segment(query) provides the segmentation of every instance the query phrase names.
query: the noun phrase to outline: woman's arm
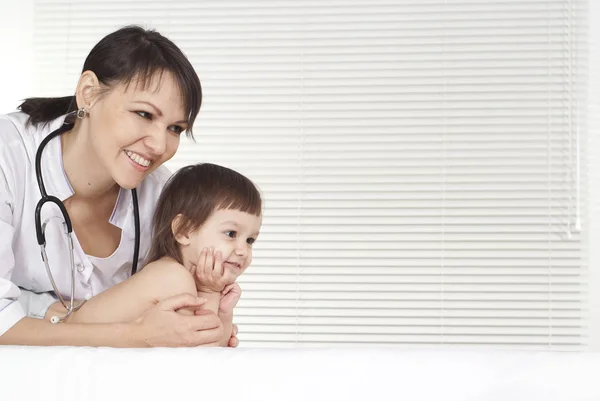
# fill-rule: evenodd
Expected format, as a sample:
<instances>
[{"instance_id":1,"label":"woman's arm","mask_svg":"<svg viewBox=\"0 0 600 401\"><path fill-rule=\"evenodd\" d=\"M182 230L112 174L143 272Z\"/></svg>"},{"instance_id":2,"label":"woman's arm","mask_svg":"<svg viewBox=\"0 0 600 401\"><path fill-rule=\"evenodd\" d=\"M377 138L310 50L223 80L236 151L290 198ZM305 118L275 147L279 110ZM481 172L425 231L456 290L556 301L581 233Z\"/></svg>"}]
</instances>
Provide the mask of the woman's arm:
<instances>
[{"instance_id":1,"label":"woman's arm","mask_svg":"<svg viewBox=\"0 0 600 401\"><path fill-rule=\"evenodd\" d=\"M138 318L133 321L124 323L103 323L99 324L89 323L82 324L76 323L66 323L52 324L45 320L30 318L23 318L0 337L0 345L29 345L98 346L121 347L176 347L183 346L216 345L221 339L223 335L222 326L219 318L215 314L206 313L195 316L184 316L176 312L183 308L198 308L204 301L193 296L184 294L166 299L146 311Z\"/></svg>"},{"instance_id":2,"label":"woman's arm","mask_svg":"<svg viewBox=\"0 0 600 401\"><path fill-rule=\"evenodd\" d=\"M69 318L66 323L52 324L48 321L53 312L65 313L53 307L47 314L47 319L23 318L0 337L0 345L53 345L131 347L145 347L164 346L169 347L206 345L215 346L220 344L224 335L222 323L218 316L211 311L198 309L207 301L191 294L196 292L194 280L190 273L178 264L168 263L162 261L149 265L133 277L106 290L90 300Z\"/></svg>"},{"instance_id":3,"label":"woman's arm","mask_svg":"<svg viewBox=\"0 0 600 401\"><path fill-rule=\"evenodd\" d=\"M53 324L44 320L33 318L25 317L16 324L0 337L0 345L61 346L100 346L123 347L141 347L145 346L139 335L136 335L134 325L125 323L117 324L76 324L72 325L60 324Z\"/></svg>"}]
</instances>

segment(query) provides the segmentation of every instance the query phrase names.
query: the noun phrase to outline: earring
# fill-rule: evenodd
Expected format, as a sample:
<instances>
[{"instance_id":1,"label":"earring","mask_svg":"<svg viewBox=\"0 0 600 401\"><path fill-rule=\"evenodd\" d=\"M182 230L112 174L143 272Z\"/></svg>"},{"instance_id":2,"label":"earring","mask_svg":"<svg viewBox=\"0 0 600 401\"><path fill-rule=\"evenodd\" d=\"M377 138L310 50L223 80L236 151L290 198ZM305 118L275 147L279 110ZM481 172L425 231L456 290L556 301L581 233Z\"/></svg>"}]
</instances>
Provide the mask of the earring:
<instances>
[{"instance_id":1,"label":"earring","mask_svg":"<svg viewBox=\"0 0 600 401\"><path fill-rule=\"evenodd\" d=\"M81 108L77 110L77 118L82 119L84 119L88 114L87 110L85 108Z\"/></svg>"}]
</instances>

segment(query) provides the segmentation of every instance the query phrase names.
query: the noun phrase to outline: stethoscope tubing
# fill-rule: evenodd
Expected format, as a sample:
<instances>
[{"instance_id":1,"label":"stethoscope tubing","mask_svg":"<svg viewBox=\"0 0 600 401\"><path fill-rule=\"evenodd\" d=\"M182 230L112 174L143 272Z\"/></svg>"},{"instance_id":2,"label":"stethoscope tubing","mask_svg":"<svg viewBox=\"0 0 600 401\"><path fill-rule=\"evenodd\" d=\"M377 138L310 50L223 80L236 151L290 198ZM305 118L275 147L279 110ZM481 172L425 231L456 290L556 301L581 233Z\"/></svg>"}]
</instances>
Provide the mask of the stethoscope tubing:
<instances>
[{"instance_id":1,"label":"stethoscope tubing","mask_svg":"<svg viewBox=\"0 0 600 401\"><path fill-rule=\"evenodd\" d=\"M50 282L57 297L67 312L64 316L52 316L51 323L57 323L64 320L74 312L81 308L87 299L80 300L77 304L74 303L75 295L75 276L74 249L72 235L72 223L69 215L63 202L54 196L48 195L43 181L41 165L42 152L50 140L72 129L74 124L65 120L64 124L44 138L40 144L36 153L35 164L35 168L36 178L40 192L41 197L36 206L35 213L35 225L37 241L40 247L42 257ZM63 217L65 223L68 240L70 256L71 277L70 302L65 301L63 297L59 291L50 268L46 250L45 226L41 222L41 213L43 206L48 203L54 203L59 209ZM137 195L137 191L134 187L131 191L134 211L134 225L135 229L134 252L132 264L132 275L136 273L139 255L140 239L140 225L139 208Z\"/></svg>"}]
</instances>

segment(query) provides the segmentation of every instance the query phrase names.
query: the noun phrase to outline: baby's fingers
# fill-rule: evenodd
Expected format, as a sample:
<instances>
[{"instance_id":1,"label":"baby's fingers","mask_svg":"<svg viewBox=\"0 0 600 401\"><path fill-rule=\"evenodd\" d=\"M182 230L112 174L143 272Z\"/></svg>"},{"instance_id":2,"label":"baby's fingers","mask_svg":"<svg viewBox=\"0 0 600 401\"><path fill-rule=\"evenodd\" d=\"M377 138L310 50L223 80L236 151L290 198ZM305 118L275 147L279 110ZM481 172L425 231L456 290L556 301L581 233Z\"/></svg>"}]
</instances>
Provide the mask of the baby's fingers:
<instances>
[{"instance_id":1,"label":"baby's fingers","mask_svg":"<svg viewBox=\"0 0 600 401\"><path fill-rule=\"evenodd\" d=\"M195 271L197 277L202 277L203 275L206 262L206 248L203 248L201 252L197 262Z\"/></svg>"},{"instance_id":2,"label":"baby's fingers","mask_svg":"<svg viewBox=\"0 0 600 401\"><path fill-rule=\"evenodd\" d=\"M215 252L214 269L214 273L218 276L216 277L221 277L223 274L223 260L222 255L220 251Z\"/></svg>"},{"instance_id":3,"label":"baby's fingers","mask_svg":"<svg viewBox=\"0 0 600 401\"><path fill-rule=\"evenodd\" d=\"M206 276L207 277L211 277L214 265L213 250L212 248L211 248L207 250L206 259L206 261L204 267L204 272Z\"/></svg>"},{"instance_id":4,"label":"baby's fingers","mask_svg":"<svg viewBox=\"0 0 600 401\"><path fill-rule=\"evenodd\" d=\"M225 286L221 293L223 296L229 293L234 287L236 283L232 283Z\"/></svg>"}]
</instances>

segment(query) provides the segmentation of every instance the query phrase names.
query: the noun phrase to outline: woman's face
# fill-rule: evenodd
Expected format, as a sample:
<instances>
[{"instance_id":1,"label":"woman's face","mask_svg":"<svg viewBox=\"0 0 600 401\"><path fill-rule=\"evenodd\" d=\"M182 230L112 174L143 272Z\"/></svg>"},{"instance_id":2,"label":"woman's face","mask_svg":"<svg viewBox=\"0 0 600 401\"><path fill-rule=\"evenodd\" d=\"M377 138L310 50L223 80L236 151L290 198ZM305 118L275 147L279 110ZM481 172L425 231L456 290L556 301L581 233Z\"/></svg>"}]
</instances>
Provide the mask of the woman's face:
<instances>
[{"instance_id":1,"label":"woman's face","mask_svg":"<svg viewBox=\"0 0 600 401\"><path fill-rule=\"evenodd\" d=\"M133 81L127 86L119 84L100 96L98 101L89 108L88 127L90 141L102 165L118 185L127 189L135 188L148 174L173 157L179 145L181 133L188 128L187 117L184 110L181 92L171 75L165 72L162 76L156 75L146 88Z\"/></svg>"}]
</instances>

